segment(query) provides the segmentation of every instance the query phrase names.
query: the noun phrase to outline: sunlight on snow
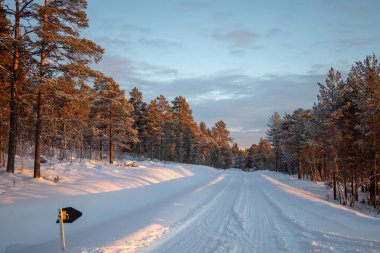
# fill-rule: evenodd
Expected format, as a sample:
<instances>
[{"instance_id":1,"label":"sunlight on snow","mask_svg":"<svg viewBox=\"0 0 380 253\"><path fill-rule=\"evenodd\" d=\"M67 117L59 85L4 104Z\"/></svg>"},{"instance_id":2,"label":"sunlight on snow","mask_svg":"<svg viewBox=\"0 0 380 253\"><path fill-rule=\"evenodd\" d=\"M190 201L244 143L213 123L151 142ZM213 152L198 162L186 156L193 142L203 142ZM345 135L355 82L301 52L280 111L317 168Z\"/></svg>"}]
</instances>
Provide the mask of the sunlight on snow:
<instances>
[{"instance_id":1,"label":"sunlight on snow","mask_svg":"<svg viewBox=\"0 0 380 253\"><path fill-rule=\"evenodd\" d=\"M279 186L279 187L287 192L297 196L311 200L311 201L322 202L332 207L345 210L354 213L359 216L367 218L374 218L357 211L349 209L341 205L333 203L323 199L319 196L310 192L301 190L290 186L275 179L269 176L265 175L260 175L270 182L275 185Z\"/></svg>"},{"instance_id":2,"label":"sunlight on snow","mask_svg":"<svg viewBox=\"0 0 380 253\"><path fill-rule=\"evenodd\" d=\"M148 246L155 240L163 235L169 231L169 228L163 226L159 224L151 224L125 237L115 241L112 244L105 247L92 249L83 249L82 253L128 253L136 252L140 249L144 247Z\"/></svg>"},{"instance_id":3,"label":"sunlight on snow","mask_svg":"<svg viewBox=\"0 0 380 253\"><path fill-rule=\"evenodd\" d=\"M46 164L42 167L43 173L43 177L39 179L31 179L29 174L32 174L32 168L28 166L21 171L11 175L6 174L0 178L0 204L11 204L21 199L40 198L47 198L52 195L57 196L70 196L92 194L117 191L129 189L161 183L162 182L194 175L191 171L178 164L166 164L159 162L155 162L145 161L139 164L139 167L127 167L107 164L94 161L87 161L83 163L62 163L50 165ZM58 175L61 181L54 183L53 181ZM41 184L43 184L44 188L40 188Z\"/></svg>"}]
</instances>

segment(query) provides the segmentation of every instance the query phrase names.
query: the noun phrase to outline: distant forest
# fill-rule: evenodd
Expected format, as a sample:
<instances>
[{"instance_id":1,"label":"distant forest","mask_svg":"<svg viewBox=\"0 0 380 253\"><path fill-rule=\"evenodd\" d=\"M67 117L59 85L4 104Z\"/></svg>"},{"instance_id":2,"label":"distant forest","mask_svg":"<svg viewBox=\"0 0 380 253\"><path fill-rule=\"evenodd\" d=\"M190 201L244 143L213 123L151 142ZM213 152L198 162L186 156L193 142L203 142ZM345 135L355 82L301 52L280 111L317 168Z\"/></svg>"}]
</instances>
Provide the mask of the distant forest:
<instances>
[{"instance_id":1,"label":"distant forest","mask_svg":"<svg viewBox=\"0 0 380 253\"><path fill-rule=\"evenodd\" d=\"M313 107L308 109L299 108L289 114L280 115L276 113L269 119L267 136L243 151L233 142L225 122L221 120L210 127L203 122L195 123L191 108L184 97L179 96L169 101L162 95L148 102L143 100L143 94L135 87L126 94L115 80L92 68L93 64L101 61L104 50L91 40L81 37L81 32L88 27L87 0L45 0L44 4L31 0L18 0L8 1L0 0L0 164L8 172L15 173L15 156L34 155L34 177L41 177L41 156L54 157L60 160L81 159L106 160L113 164L115 158L136 157L205 165L225 169L234 167L248 171L267 169L298 175L298 179L309 179L315 181L327 181L334 192L334 199L339 199L342 204L354 205L358 198L358 191L369 191L369 204L377 207L376 198L379 194L380 120L380 69L378 61L374 55L354 64L344 81L339 72L331 68L324 84L318 84L320 89Z\"/></svg>"}]
</instances>

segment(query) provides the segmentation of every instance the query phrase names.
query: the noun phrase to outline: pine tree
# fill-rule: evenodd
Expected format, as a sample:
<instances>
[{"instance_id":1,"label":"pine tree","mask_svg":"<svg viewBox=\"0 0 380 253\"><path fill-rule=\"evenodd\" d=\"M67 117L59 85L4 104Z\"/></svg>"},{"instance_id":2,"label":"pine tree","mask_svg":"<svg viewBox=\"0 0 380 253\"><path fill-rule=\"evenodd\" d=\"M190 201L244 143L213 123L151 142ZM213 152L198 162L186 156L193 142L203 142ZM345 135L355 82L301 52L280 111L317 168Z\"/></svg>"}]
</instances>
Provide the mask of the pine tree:
<instances>
[{"instance_id":1,"label":"pine tree","mask_svg":"<svg viewBox=\"0 0 380 253\"><path fill-rule=\"evenodd\" d=\"M160 155L160 159L167 160L173 160L174 158L174 151L175 129L173 121L173 112L171 107L169 103L163 95L161 95L156 98L156 102L158 107L161 112L162 118L161 126L162 132L162 138L160 150L161 150Z\"/></svg>"},{"instance_id":2,"label":"pine tree","mask_svg":"<svg viewBox=\"0 0 380 253\"><path fill-rule=\"evenodd\" d=\"M271 145L270 144L268 140L261 138L260 139L258 146L258 158L259 166L257 166L261 169L265 169L266 167L264 166L268 166L268 163L270 159L270 155L272 151Z\"/></svg>"},{"instance_id":3,"label":"pine tree","mask_svg":"<svg viewBox=\"0 0 380 253\"><path fill-rule=\"evenodd\" d=\"M7 115L9 115L9 95L7 91L9 84L10 71L12 64L12 54L11 56L12 48L12 44L10 40L11 36L10 23L6 16L5 10L3 5L3 1L0 1L0 109L0 167L4 166L5 160L3 156L5 152L4 143L5 139L5 135L7 128L8 123L7 120Z\"/></svg>"},{"instance_id":4,"label":"pine tree","mask_svg":"<svg viewBox=\"0 0 380 253\"><path fill-rule=\"evenodd\" d=\"M291 156L291 158L297 161L298 178L302 179L304 174L303 167L303 154L302 152L306 141L305 134L305 121L309 116L309 112L299 108L294 111L292 115L286 114L283 118L281 128L282 128L281 133L281 137L283 141L285 147Z\"/></svg>"},{"instance_id":5,"label":"pine tree","mask_svg":"<svg viewBox=\"0 0 380 253\"><path fill-rule=\"evenodd\" d=\"M212 127L211 132L211 137L216 145L219 147L221 154L221 161L219 167L224 168L230 168L232 165L232 154L230 146L230 142L232 142L232 138L229 136L229 132L226 125L224 121L220 120L220 121L216 122L214 126Z\"/></svg>"},{"instance_id":6,"label":"pine tree","mask_svg":"<svg viewBox=\"0 0 380 253\"><path fill-rule=\"evenodd\" d=\"M96 72L89 67L92 62L98 62L101 58L104 50L91 41L80 37L80 31L88 27L88 21L86 13L87 4L87 0L45 0L44 5L35 5L38 12L39 21L37 32L37 39L36 43L38 46L40 54L40 60L37 87L38 91L36 108L37 108L35 151L34 177L40 177L40 165L42 142L42 125L44 116L43 112L44 98L48 87L54 84L54 78L52 84L49 80L53 77L59 76L62 73L69 74L74 79L86 79L90 76L95 76Z\"/></svg>"},{"instance_id":7,"label":"pine tree","mask_svg":"<svg viewBox=\"0 0 380 253\"><path fill-rule=\"evenodd\" d=\"M92 107L92 113L97 119L97 127L102 136L108 136L109 159L109 163L113 165L114 157L114 146L115 142L121 144L135 141L137 133L133 127L133 120L130 116L132 109L132 105L129 104L126 99L124 90L120 90L119 86L112 78L106 77L96 81L94 87L98 97L94 101Z\"/></svg>"},{"instance_id":8,"label":"pine tree","mask_svg":"<svg viewBox=\"0 0 380 253\"><path fill-rule=\"evenodd\" d=\"M268 139L272 145L274 149L275 155L275 171L280 171L280 156L281 152L280 147L280 140L281 122L281 118L280 116L276 111L271 117L267 126L269 127L269 128L266 134Z\"/></svg>"},{"instance_id":9,"label":"pine tree","mask_svg":"<svg viewBox=\"0 0 380 253\"><path fill-rule=\"evenodd\" d=\"M146 119L146 124L144 128L144 141L148 144L150 156L152 161L154 158L158 158L161 152L160 147L161 149L161 143L163 135L163 116L162 112L158 106L156 100L152 100L149 104L147 108Z\"/></svg>"},{"instance_id":10,"label":"pine tree","mask_svg":"<svg viewBox=\"0 0 380 253\"><path fill-rule=\"evenodd\" d=\"M129 92L130 97L128 101L133 107L133 110L131 115L134 121L134 127L137 131L137 134L138 138L137 142L132 144L133 146L133 152L137 153L141 155L141 154L145 148L143 144L145 143L144 136L144 126L146 123L146 116L147 106L145 102L143 100L143 96L140 90L136 87L134 87L131 92Z\"/></svg>"},{"instance_id":11,"label":"pine tree","mask_svg":"<svg viewBox=\"0 0 380 253\"><path fill-rule=\"evenodd\" d=\"M17 127L18 116L17 99L18 95L17 93L25 78L27 69L31 67L31 61L30 52L33 46L31 42L29 34L33 32L33 27L30 26L30 22L29 20L35 13L32 8L33 1L23 1L15 0L11 10L7 5L6 9L2 1L2 23L7 23L3 16L4 10L12 17L10 24L9 30L13 32L8 37L6 32L3 40L7 41L3 45L9 45L7 42L11 42L11 48L12 62L7 76L9 79L9 126L8 149L7 172L14 173L16 149L17 137Z\"/></svg>"},{"instance_id":12,"label":"pine tree","mask_svg":"<svg viewBox=\"0 0 380 253\"><path fill-rule=\"evenodd\" d=\"M258 147L257 144L253 144L251 147L246 150L246 162L245 167L247 171L253 170L254 168L254 163L255 157L258 151Z\"/></svg>"},{"instance_id":13,"label":"pine tree","mask_svg":"<svg viewBox=\"0 0 380 253\"><path fill-rule=\"evenodd\" d=\"M215 145L211 148L210 153L210 165L215 168L222 168L223 166L223 159L220 146Z\"/></svg>"},{"instance_id":14,"label":"pine tree","mask_svg":"<svg viewBox=\"0 0 380 253\"><path fill-rule=\"evenodd\" d=\"M221 151L223 159L223 163L222 168L226 169L230 169L233 165L233 155L232 151L230 147L225 147L221 149Z\"/></svg>"},{"instance_id":15,"label":"pine tree","mask_svg":"<svg viewBox=\"0 0 380 253\"><path fill-rule=\"evenodd\" d=\"M200 122L199 127L199 134L200 156L200 162L203 164L211 164L210 159L210 155L212 147L214 144L214 142L210 135L211 135L211 130L207 128L206 124L204 122Z\"/></svg>"},{"instance_id":16,"label":"pine tree","mask_svg":"<svg viewBox=\"0 0 380 253\"><path fill-rule=\"evenodd\" d=\"M355 81L358 82L358 95L356 103L359 110L360 110L359 117L359 124L356 126L362 134L362 143L364 143L369 154L370 174L370 199L374 207L376 207L376 197L378 190L378 162L380 155L380 143L379 139L380 135L380 114L379 116L380 108L380 67L377 58L374 56L369 56L362 62L357 62L355 68L358 75Z\"/></svg>"},{"instance_id":17,"label":"pine tree","mask_svg":"<svg viewBox=\"0 0 380 253\"><path fill-rule=\"evenodd\" d=\"M186 157L187 160L189 156L185 157L184 141L185 135L187 133L187 141L189 141L199 134L198 132L198 128L194 120L192 115L192 111L189 105L184 97L178 96L173 100L172 104L173 104L172 108L173 112L173 121L175 128L175 136L176 140L175 145L175 160L180 162L184 162ZM192 143L186 143L187 149L191 148Z\"/></svg>"},{"instance_id":18,"label":"pine tree","mask_svg":"<svg viewBox=\"0 0 380 253\"><path fill-rule=\"evenodd\" d=\"M214 126L212 127L211 132L211 136L214 140L216 144L222 148L226 148L229 147L229 143L233 140L232 139L229 135L229 132L226 125L224 121L220 120L221 121L216 122Z\"/></svg>"},{"instance_id":19,"label":"pine tree","mask_svg":"<svg viewBox=\"0 0 380 253\"><path fill-rule=\"evenodd\" d=\"M337 193L336 189L337 183L337 174L339 170L338 165L338 156L339 158L338 150L340 145L341 135L342 134L340 125L340 121L343 117L342 110L346 105L344 105L344 95L347 88L345 84L341 78L340 72L336 71L332 68L331 68L328 75L326 79L326 86L319 83L320 91L319 90L318 100L317 104L313 107L320 122L320 125L326 129L326 135L329 135L330 142L329 144L331 152L333 159L333 164L332 173L334 193L334 199L337 199Z\"/></svg>"}]
</instances>

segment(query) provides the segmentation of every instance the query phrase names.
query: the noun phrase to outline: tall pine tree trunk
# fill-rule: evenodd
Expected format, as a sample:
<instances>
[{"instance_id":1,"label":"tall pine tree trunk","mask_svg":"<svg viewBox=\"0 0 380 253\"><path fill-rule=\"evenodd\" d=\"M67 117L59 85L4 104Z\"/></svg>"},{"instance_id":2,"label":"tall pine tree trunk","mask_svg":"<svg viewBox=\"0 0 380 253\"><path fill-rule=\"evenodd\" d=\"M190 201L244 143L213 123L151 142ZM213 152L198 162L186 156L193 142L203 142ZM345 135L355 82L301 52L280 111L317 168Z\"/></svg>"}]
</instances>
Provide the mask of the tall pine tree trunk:
<instances>
[{"instance_id":1,"label":"tall pine tree trunk","mask_svg":"<svg viewBox=\"0 0 380 253\"><path fill-rule=\"evenodd\" d=\"M17 138L16 131L16 126L17 116L16 111L15 90L15 82L11 80L10 91L10 103L9 132L8 155L7 170L7 172L9 172L14 173L15 161L16 141L16 136Z\"/></svg>"},{"instance_id":2,"label":"tall pine tree trunk","mask_svg":"<svg viewBox=\"0 0 380 253\"><path fill-rule=\"evenodd\" d=\"M378 182L377 169L377 165L376 148L376 135L375 133L374 144L374 150L375 148L374 155L374 207L375 209L377 205L376 201L377 201L376 195L377 197L378 191Z\"/></svg>"},{"instance_id":3,"label":"tall pine tree trunk","mask_svg":"<svg viewBox=\"0 0 380 253\"><path fill-rule=\"evenodd\" d=\"M40 170L42 143L41 139L42 135L42 105L43 101L42 96L42 90L44 83L45 74L45 70L46 52L45 53L46 47L46 42L43 38L41 43L40 74L40 85L38 93L37 104L37 114L35 143L34 174L34 178L40 178L41 175ZM43 15L43 21L42 32L45 33L46 29L47 16L46 11ZM44 6L47 7L48 5L48 0L45 0Z\"/></svg>"},{"instance_id":4,"label":"tall pine tree trunk","mask_svg":"<svg viewBox=\"0 0 380 253\"><path fill-rule=\"evenodd\" d=\"M337 200L337 196L336 191L337 190L336 187L336 182L337 184L336 179L336 166L334 161L333 164L334 162L333 167L333 188L334 200Z\"/></svg>"},{"instance_id":5,"label":"tall pine tree trunk","mask_svg":"<svg viewBox=\"0 0 380 253\"><path fill-rule=\"evenodd\" d=\"M39 88L37 103L37 120L36 124L35 141L35 148L34 167L34 178L40 178L41 174L40 173L41 153L41 135L42 133L41 114L42 96L41 91Z\"/></svg>"},{"instance_id":6,"label":"tall pine tree trunk","mask_svg":"<svg viewBox=\"0 0 380 253\"><path fill-rule=\"evenodd\" d=\"M302 160L299 154L298 156L298 179L302 179L303 175L302 162Z\"/></svg>"},{"instance_id":7,"label":"tall pine tree trunk","mask_svg":"<svg viewBox=\"0 0 380 253\"><path fill-rule=\"evenodd\" d=\"M109 140L109 163L112 164L113 164L114 160L114 146L112 138L112 135Z\"/></svg>"},{"instance_id":8,"label":"tall pine tree trunk","mask_svg":"<svg viewBox=\"0 0 380 253\"><path fill-rule=\"evenodd\" d=\"M110 110L109 121L109 163L112 164L113 164L114 160L114 148L113 141L112 124L112 113Z\"/></svg>"},{"instance_id":9,"label":"tall pine tree trunk","mask_svg":"<svg viewBox=\"0 0 380 253\"><path fill-rule=\"evenodd\" d=\"M17 138L16 131L17 114L16 109L16 84L18 80L18 73L20 56L19 49L19 45L18 45L20 33L20 10L19 1L15 0L15 9L16 7L14 30L14 47L12 67L12 77L10 83L10 104L9 127L8 149L7 172L15 173L14 172L15 163L16 139Z\"/></svg>"},{"instance_id":10,"label":"tall pine tree trunk","mask_svg":"<svg viewBox=\"0 0 380 253\"><path fill-rule=\"evenodd\" d=\"M100 136L99 145L99 161L102 161L103 159L103 143L102 136Z\"/></svg>"},{"instance_id":11,"label":"tall pine tree trunk","mask_svg":"<svg viewBox=\"0 0 380 253\"><path fill-rule=\"evenodd\" d=\"M352 196L351 206L353 207L356 200L356 192L355 177L353 168L352 167L351 176L351 198Z\"/></svg>"},{"instance_id":12,"label":"tall pine tree trunk","mask_svg":"<svg viewBox=\"0 0 380 253\"><path fill-rule=\"evenodd\" d=\"M2 140L0 144L0 150L1 164L4 169L5 167L5 146L4 141L5 143L5 138L3 126L2 125L2 130L1 128L2 134Z\"/></svg>"},{"instance_id":13,"label":"tall pine tree trunk","mask_svg":"<svg viewBox=\"0 0 380 253\"><path fill-rule=\"evenodd\" d=\"M343 178L344 190L344 195L345 199L344 204L345 206L347 203L347 201L346 201L348 198L347 182L347 180L346 176L345 174Z\"/></svg>"},{"instance_id":14,"label":"tall pine tree trunk","mask_svg":"<svg viewBox=\"0 0 380 253\"><path fill-rule=\"evenodd\" d=\"M3 160L3 121L1 116L0 119L0 167L2 167L4 161Z\"/></svg>"},{"instance_id":15,"label":"tall pine tree trunk","mask_svg":"<svg viewBox=\"0 0 380 253\"><path fill-rule=\"evenodd\" d=\"M337 188L336 190L337 179L336 181L337 173L337 153L335 143L335 132L334 128L332 128L331 149L332 149L333 159L333 184L334 200L337 200Z\"/></svg>"},{"instance_id":16,"label":"tall pine tree trunk","mask_svg":"<svg viewBox=\"0 0 380 253\"><path fill-rule=\"evenodd\" d=\"M90 137L89 144L89 159L91 162L92 158L92 137Z\"/></svg>"},{"instance_id":17,"label":"tall pine tree trunk","mask_svg":"<svg viewBox=\"0 0 380 253\"><path fill-rule=\"evenodd\" d=\"M81 131L80 138L80 162L82 162L83 154L83 136Z\"/></svg>"},{"instance_id":18,"label":"tall pine tree trunk","mask_svg":"<svg viewBox=\"0 0 380 253\"><path fill-rule=\"evenodd\" d=\"M372 177L370 181L370 199L372 203L374 208L376 208L377 204L376 202L377 186L377 177L376 172L377 174L377 168L376 170L377 165L376 161L375 152L374 153L374 159L373 168L370 174L371 178Z\"/></svg>"},{"instance_id":19,"label":"tall pine tree trunk","mask_svg":"<svg viewBox=\"0 0 380 253\"><path fill-rule=\"evenodd\" d=\"M276 169L275 167L276 172L279 172L279 161L280 163L279 158L279 150L278 146L279 146L276 140L276 149L275 147L276 151L276 156L275 165Z\"/></svg>"},{"instance_id":20,"label":"tall pine tree trunk","mask_svg":"<svg viewBox=\"0 0 380 253\"><path fill-rule=\"evenodd\" d=\"M321 181L324 181L325 179L325 165L326 155L324 151L322 153L322 158L321 169L320 173Z\"/></svg>"}]
</instances>

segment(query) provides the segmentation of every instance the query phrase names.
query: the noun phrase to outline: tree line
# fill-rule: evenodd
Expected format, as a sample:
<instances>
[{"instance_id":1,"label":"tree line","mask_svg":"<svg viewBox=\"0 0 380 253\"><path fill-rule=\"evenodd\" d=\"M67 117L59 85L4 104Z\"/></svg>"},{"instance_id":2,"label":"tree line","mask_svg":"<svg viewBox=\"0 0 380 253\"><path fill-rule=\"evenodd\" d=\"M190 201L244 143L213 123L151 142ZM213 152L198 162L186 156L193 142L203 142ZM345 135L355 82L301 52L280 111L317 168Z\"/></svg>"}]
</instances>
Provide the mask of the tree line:
<instances>
[{"instance_id":1,"label":"tree line","mask_svg":"<svg viewBox=\"0 0 380 253\"><path fill-rule=\"evenodd\" d=\"M113 164L115 156L121 156L127 153L161 160L210 165L219 168L230 168L233 164L233 154L230 146L231 138L225 122L219 121L210 128L203 121L198 125L193 118L191 108L184 97L179 96L169 102L162 94L148 103L143 101L143 94L135 87L127 95L115 80L91 68L92 64L100 61L104 51L99 45L81 36L81 32L89 26L86 13L87 1L83 0L18 0L8 1L0 0L0 7L0 164L5 167L7 172L14 173L16 153L22 157L26 154L34 154L34 177L41 177L41 162L44 156L55 157L62 160L74 157L101 160L106 159Z\"/></svg>"},{"instance_id":2,"label":"tree line","mask_svg":"<svg viewBox=\"0 0 380 253\"><path fill-rule=\"evenodd\" d=\"M317 100L311 108L307 109L300 108L281 116L276 112L271 117L268 124L267 137L273 147L272 154L273 170L298 174L299 179L309 178L313 180L327 180L333 189L334 199L339 199L342 204L349 204L353 206L358 199L358 191L369 192L369 203L376 207L376 200L379 195L379 185L380 133L380 67L377 58L373 55L355 63L348 73L346 79L342 78L342 74L332 68L329 71L324 84L318 83L319 89Z\"/></svg>"}]
</instances>

